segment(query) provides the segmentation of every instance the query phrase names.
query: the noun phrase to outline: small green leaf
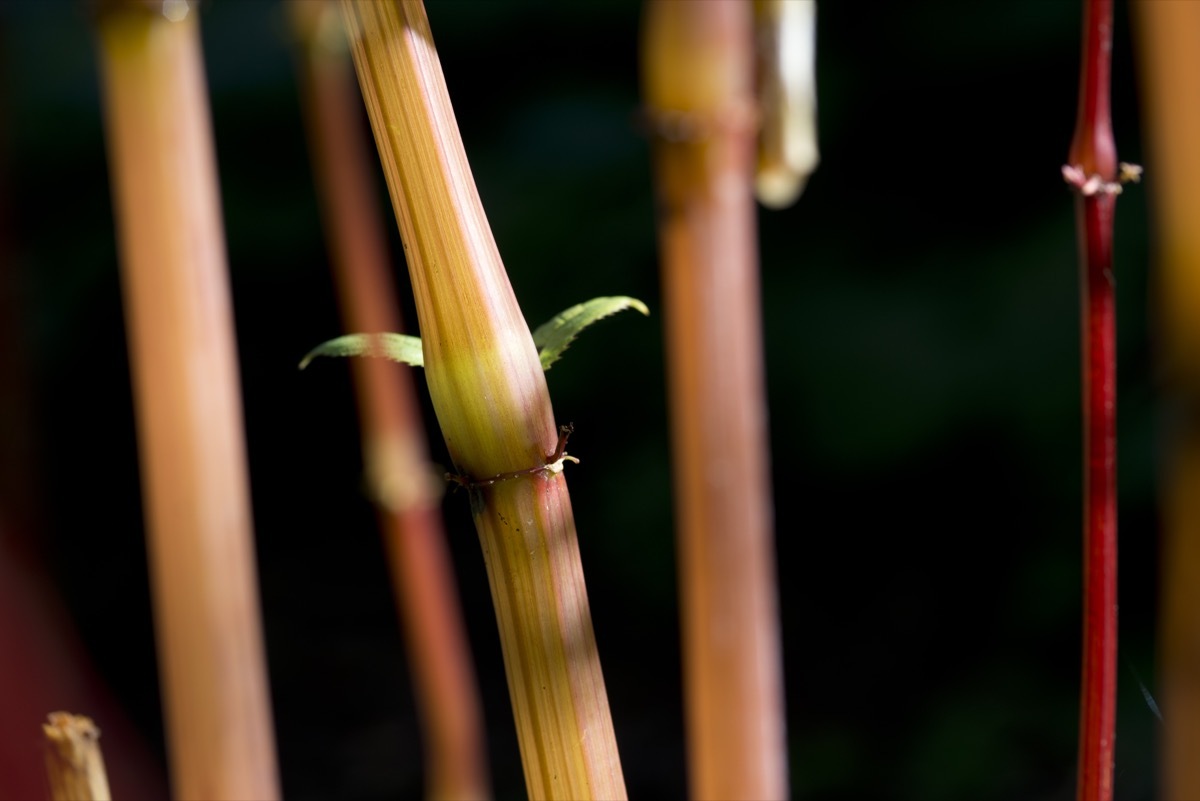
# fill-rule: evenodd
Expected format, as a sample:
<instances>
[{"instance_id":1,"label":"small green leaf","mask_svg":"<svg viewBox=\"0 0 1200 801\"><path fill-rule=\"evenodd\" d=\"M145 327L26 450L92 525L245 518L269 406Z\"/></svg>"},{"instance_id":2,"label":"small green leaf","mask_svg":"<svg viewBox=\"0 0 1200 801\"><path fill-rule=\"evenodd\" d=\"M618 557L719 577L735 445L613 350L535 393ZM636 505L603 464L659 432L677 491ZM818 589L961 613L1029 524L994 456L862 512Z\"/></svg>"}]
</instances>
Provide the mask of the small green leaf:
<instances>
[{"instance_id":1,"label":"small green leaf","mask_svg":"<svg viewBox=\"0 0 1200 801\"><path fill-rule=\"evenodd\" d=\"M583 329L595 322L625 309L632 308L649 317L649 310L644 303L634 298L621 296L595 298L567 309L533 331L533 339L538 351L543 370L548 370Z\"/></svg>"},{"instance_id":2,"label":"small green leaf","mask_svg":"<svg viewBox=\"0 0 1200 801\"><path fill-rule=\"evenodd\" d=\"M649 317L649 310L643 302L631 297L616 296L595 298L567 309L533 331L533 340L538 350L541 366L546 371L557 360L581 331L593 323L625 309L634 308ZM305 356L298 367L303 370L315 357L344 357L357 356L380 357L417 367L424 367L422 344L419 337L392 333L375 334L352 334L330 340L316 347Z\"/></svg>"},{"instance_id":3,"label":"small green leaf","mask_svg":"<svg viewBox=\"0 0 1200 801\"><path fill-rule=\"evenodd\" d=\"M330 340L316 347L305 356L298 367L303 370L313 359L320 356L335 357L362 356L380 357L417 367L423 367L423 352L420 337L391 333L380 334L352 334Z\"/></svg>"}]
</instances>

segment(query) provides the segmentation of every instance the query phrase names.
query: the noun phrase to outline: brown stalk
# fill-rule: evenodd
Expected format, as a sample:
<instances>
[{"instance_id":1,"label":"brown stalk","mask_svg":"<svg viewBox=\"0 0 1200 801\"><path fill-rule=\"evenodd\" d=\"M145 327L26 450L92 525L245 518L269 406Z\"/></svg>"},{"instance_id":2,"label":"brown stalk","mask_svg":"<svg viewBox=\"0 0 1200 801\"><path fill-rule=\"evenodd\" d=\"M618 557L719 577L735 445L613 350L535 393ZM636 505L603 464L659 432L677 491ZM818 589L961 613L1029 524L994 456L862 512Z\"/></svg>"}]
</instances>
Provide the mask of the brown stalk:
<instances>
[{"instance_id":1,"label":"brown stalk","mask_svg":"<svg viewBox=\"0 0 1200 801\"><path fill-rule=\"evenodd\" d=\"M439 511L443 486L429 465L411 369L378 359L351 360L361 423L366 476L385 536L398 612L401 616L424 738L428 798L437 799L474 799L490 797L482 712ZM386 241L372 186L367 134L360 123L361 107L337 4L309 0L288 6L301 39L300 74L310 144L344 325L347 331L400 332L402 328L386 251Z\"/></svg>"},{"instance_id":2,"label":"brown stalk","mask_svg":"<svg viewBox=\"0 0 1200 801\"><path fill-rule=\"evenodd\" d=\"M266 799L278 797L274 741L259 606L239 382L214 155L196 11L186 4L124 2L105 4L97 21L107 139L112 177L137 424L155 620L173 790L176 799Z\"/></svg>"},{"instance_id":3,"label":"brown stalk","mask_svg":"<svg viewBox=\"0 0 1200 801\"><path fill-rule=\"evenodd\" d=\"M1139 49L1149 160L1155 226L1157 331L1160 340L1157 361L1173 426L1166 434L1170 447L1165 467L1166 482L1161 496L1164 520L1161 550L1159 693L1164 712L1161 745L1161 796L1167 799L1200 798L1200 765L1195 746L1200 740L1200 494L1195 490L1200 484L1200 230L1195 222L1200 219L1200 152L1195 145L1200 139L1200 3L1135 2L1131 5Z\"/></svg>"},{"instance_id":4,"label":"brown stalk","mask_svg":"<svg viewBox=\"0 0 1200 801\"><path fill-rule=\"evenodd\" d=\"M691 796L700 799L759 799L787 797L782 675L771 513L753 196L755 158L754 61L751 4L735 0L688 3L653 0L646 7L642 47L644 98L655 139L653 156L660 209L659 224L683 626L684 669Z\"/></svg>"},{"instance_id":5,"label":"brown stalk","mask_svg":"<svg viewBox=\"0 0 1200 801\"><path fill-rule=\"evenodd\" d=\"M110 801L111 797L99 742L100 731L90 718L62 712L50 713L43 729L46 739L46 766L52 801Z\"/></svg>"}]
</instances>

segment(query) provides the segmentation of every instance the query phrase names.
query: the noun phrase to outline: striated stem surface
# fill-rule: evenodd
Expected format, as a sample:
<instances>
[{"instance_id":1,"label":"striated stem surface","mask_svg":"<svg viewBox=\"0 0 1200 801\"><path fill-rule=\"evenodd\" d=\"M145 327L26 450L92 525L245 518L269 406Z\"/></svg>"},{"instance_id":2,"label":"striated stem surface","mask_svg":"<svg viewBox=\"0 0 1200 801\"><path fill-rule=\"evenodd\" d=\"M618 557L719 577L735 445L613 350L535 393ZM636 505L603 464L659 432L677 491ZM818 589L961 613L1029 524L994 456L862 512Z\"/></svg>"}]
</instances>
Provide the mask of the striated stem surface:
<instances>
[{"instance_id":1,"label":"striated stem surface","mask_svg":"<svg viewBox=\"0 0 1200 801\"><path fill-rule=\"evenodd\" d=\"M496 611L529 794L531 799L624 799L625 788L592 627L570 501L563 475L546 471L506 480L472 491L472 509L484 553Z\"/></svg>"},{"instance_id":2,"label":"striated stem surface","mask_svg":"<svg viewBox=\"0 0 1200 801\"><path fill-rule=\"evenodd\" d=\"M355 62L403 240L415 296L430 392L448 450L468 491L489 574L529 795L534 799L621 799L626 795L589 614L572 513L561 468L561 448L540 361L499 256L468 165L422 4L414 1L378 2L346 0L343 4Z\"/></svg>"},{"instance_id":3,"label":"striated stem surface","mask_svg":"<svg viewBox=\"0 0 1200 801\"><path fill-rule=\"evenodd\" d=\"M471 174L423 6L409 0L365 0L343 4L358 73L403 240L416 303L430 393L448 449L458 469L477 478L530 468L555 448L556 430L546 384L532 337L509 282Z\"/></svg>"}]
</instances>

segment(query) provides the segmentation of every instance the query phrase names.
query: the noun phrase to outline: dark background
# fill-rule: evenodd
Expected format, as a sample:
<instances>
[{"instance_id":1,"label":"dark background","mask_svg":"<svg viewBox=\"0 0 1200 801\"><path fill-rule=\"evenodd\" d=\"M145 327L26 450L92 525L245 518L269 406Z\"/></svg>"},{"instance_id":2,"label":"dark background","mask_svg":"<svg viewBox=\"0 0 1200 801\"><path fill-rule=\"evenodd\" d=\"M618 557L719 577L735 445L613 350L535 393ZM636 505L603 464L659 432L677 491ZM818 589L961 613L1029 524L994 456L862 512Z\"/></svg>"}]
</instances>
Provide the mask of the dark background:
<instances>
[{"instance_id":1,"label":"dark background","mask_svg":"<svg viewBox=\"0 0 1200 801\"><path fill-rule=\"evenodd\" d=\"M792 793L799 798L1073 798L1078 702L1080 559L1079 323L1072 198L1059 175L1074 124L1081 3L1070 0L918 0L891 4L820 4L818 62L822 163L797 206L759 215ZM522 307L534 325L583 298L622 293L644 298L656 315L619 317L584 335L548 375L558 419L576 423L571 449L584 463L568 468L598 640L631 796L646 798L684 795L683 731L659 292L647 142L636 129L639 2L431 1L428 12L479 189ZM300 374L295 363L311 346L340 333L320 231L285 21L277 2L216 0L201 10L240 348L264 614L284 789L289 799L419 797L421 784L416 721L374 515L362 492L356 420L346 365L328 361ZM0 109L13 269L23 294L21 343L33 367L43 552L97 666L155 748L162 748L132 412L93 41L81 3L0 5ZM1154 794L1156 725L1134 675L1154 692L1157 428L1150 362L1145 199L1154 175L1119 202L1117 261L1120 346L1121 672L1115 795L1140 799ZM444 509L485 704L497 797L522 798L524 788L486 576L464 498L449 496ZM1129 26L1121 4L1116 27L1113 117L1122 158L1142 162ZM433 458L445 460L444 444L430 427Z\"/></svg>"}]
</instances>

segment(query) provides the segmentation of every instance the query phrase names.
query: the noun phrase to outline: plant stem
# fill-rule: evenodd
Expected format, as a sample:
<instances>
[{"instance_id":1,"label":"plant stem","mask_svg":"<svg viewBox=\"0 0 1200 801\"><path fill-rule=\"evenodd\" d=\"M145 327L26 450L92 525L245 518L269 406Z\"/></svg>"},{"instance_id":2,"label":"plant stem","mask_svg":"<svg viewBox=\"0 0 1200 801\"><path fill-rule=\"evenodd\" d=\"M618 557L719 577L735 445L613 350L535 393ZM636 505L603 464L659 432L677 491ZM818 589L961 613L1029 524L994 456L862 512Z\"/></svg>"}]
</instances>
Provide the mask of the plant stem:
<instances>
[{"instance_id":1,"label":"plant stem","mask_svg":"<svg viewBox=\"0 0 1200 801\"><path fill-rule=\"evenodd\" d=\"M660 208L659 223L681 594L690 787L696 799L761 799L787 797L783 688L772 529L754 209L755 127L751 4L737 0L685 3L656 0L647 4L643 33L643 84L650 122L659 135L653 146Z\"/></svg>"},{"instance_id":2,"label":"plant stem","mask_svg":"<svg viewBox=\"0 0 1200 801\"><path fill-rule=\"evenodd\" d=\"M63 712L51 713L43 729L46 739L46 769L53 801L110 801L111 796L99 741L100 731L89 718Z\"/></svg>"},{"instance_id":3,"label":"plant stem","mask_svg":"<svg viewBox=\"0 0 1200 801\"><path fill-rule=\"evenodd\" d=\"M211 131L196 10L188 5L159 5L135 2L104 5L98 24L107 131L137 421L155 618L173 788L176 799L266 799L278 796L274 741L260 618L238 371Z\"/></svg>"},{"instance_id":4,"label":"plant stem","mask_svg":"<svg viewBox=\"0 0 1200 801\"><path fill-rule=\"evenodd\" d=\"M433 799L466 799L490 797L482 711L439 511L442 489L428 461L411 369L376 359L351 360L359 408L367 481L384 530L398 612L401 616L424 738L427 796ZM301 37L300 74L312 152L344 325L348 331L401 332L395 285L389 271L384 232L371 181L367 136L360 123L361 109L337 4L294 1L289 7Z\"/></svg>"},{"instance_id":5,"label":"plant stem","mask_svg":"<svg viewBox=\"0 0 1200 801\"><path fill-rule=\"evenodd\" d=\"M1112 768L1115 738L1117 617L1115 389L1115 313L1110 273L1098 265L1112 256L1098 251L1112 244L1099 231L1111 227L1113 199L1084 201L1086 208L1081 213L1089 241L1087 273L1084 279L1084 423L1084 617L1083 670L1080 734L1079 799L1107 799L1112 797Z\"/></svg>"},{"instance_id":6,"label":"plant stem","mask_svg":"<svg viewBox=\"0 0 1200 801\"><path fill-rule=\"evenodd\" d=\"M1200 494L1195 490L1200 484L1200 228L1195 224L1200 217L1200 150L1195 146L1200 139L1200 3L1139 2L1130 4L1136 28L1149 164L1152 175L1155 245L1156 366L1161 377L1170 424L1161 441L1169 444L1163 468L1165 480L1161 496L1163 527L1160 555L1159 698L1165 714L1160 742L1161 797L1168 799L1200 798L1200 760L1196 756L1196 743L1200 741L1200 676L1195 655L1200 652Z\"/></svg>"},{"instance_id":7,"label":"plant stem","mask_svg":"<svg viewBox=\"0 0 1200 801\"><path fill-rule=\"evenodd\" d=\"M500 629L508 681L530 799L625 799L625 790L592 628L569 496L563 475L537 473L500 481L488 487L470 490L475 496L473 510L484 554Z\"/></svg>"},{"instance_id":8,"label":"plant stem","mask_svg":"<svg viewBox=\"0 0 1200 801\"><path fill-rule=\"evenodd\" d=\"M1117 585L1116 419L1116 340L1112 248L1116 191L1112 184L1118 171L1109 105L1112 34L1112 0L1086 0L1083 23L1083 48L1078 116L1068 160L1087 179L1098 178L1101 185L1088 192L1086 181L1077 198L1077 226L1081 268L1084 491L1083 647L1079 755L1077 795L1080 801L1106 801L1111 800L1116 709Z\"/></svg>"},{"instance_id":9,"label":"plant stem","mask_svg":"<svg viewBox=\"0 0 1200 801\"><path fill-rule=\"evenodd\" d=\"M343 5L355 63L403 240L416 302L429 389L447 447L469 495L488 570L529 795L534 799L623 799L625 788L592 629L566 482L555 459L557 432L540 360L502 264L471 175L422 3L345 1ZM486 485L481 479L508 476Z\"/></svg>"}]
</instances>

